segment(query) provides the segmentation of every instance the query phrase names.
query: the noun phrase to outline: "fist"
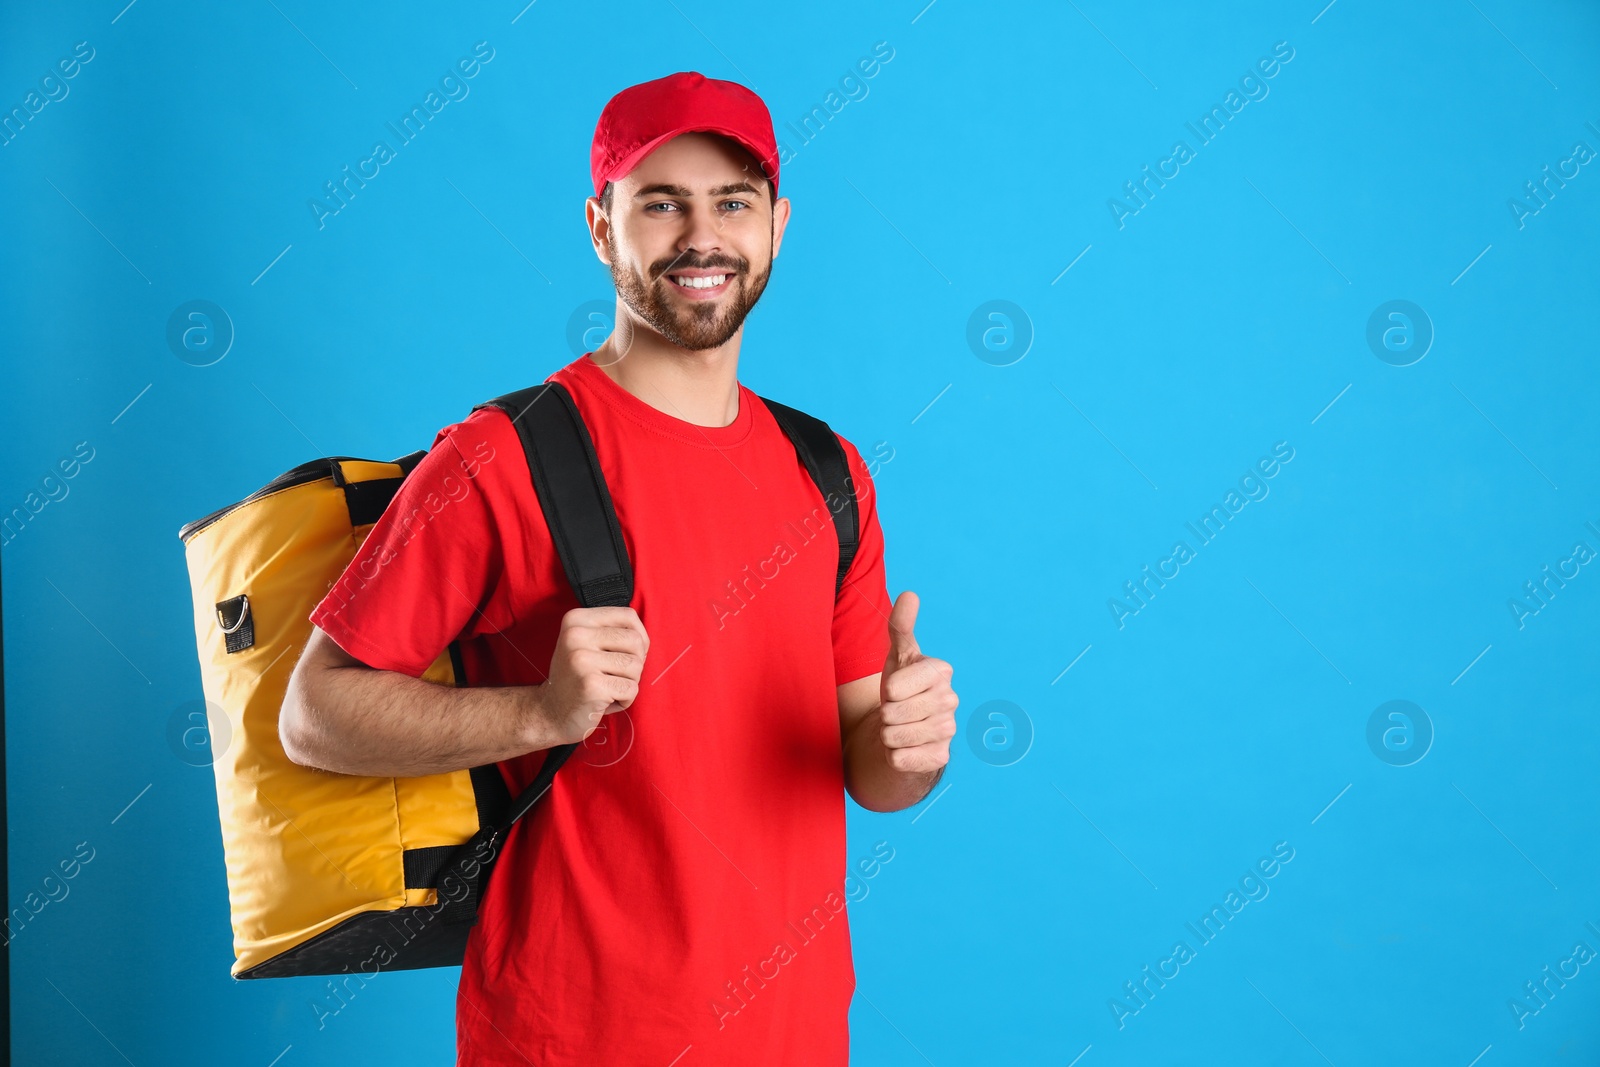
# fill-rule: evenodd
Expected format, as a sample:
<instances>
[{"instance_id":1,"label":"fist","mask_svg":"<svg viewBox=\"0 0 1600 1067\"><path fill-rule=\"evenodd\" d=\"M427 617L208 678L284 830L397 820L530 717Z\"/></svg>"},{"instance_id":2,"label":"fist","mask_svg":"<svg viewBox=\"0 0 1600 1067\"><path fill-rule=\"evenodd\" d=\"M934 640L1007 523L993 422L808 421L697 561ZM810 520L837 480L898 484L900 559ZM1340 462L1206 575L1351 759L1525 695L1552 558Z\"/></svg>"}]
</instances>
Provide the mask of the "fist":
<instances>
[{"instance_id":1,"label":"fist","mask_svg":"<svg viewBox=\"0 0 1600 1067\"><path fill-rule=\"evenodd\" d=\"M955 711L959 701L951 685L953 668L948 662L922 654L913 633L919 601L915 593L906 590L895 600L889 620L890 649L880 681L880 738L891 770L902 773L923 774L940 771L949 761L949 744L956 731Z\"/></svg>"},{"instance_id":2,"label":"fist","mask_svg":"<svg viewBox=\"0 0 1600 1067\"><path fill-rule=\"evenodd\" d=\"M540 709L551 740L548 746L583 741L598 727L603 716L628 708L637 696L649 639L638 615L632 607L575 608L563 616L547 681L540 686Z\"/></svg>"}]
</instances>

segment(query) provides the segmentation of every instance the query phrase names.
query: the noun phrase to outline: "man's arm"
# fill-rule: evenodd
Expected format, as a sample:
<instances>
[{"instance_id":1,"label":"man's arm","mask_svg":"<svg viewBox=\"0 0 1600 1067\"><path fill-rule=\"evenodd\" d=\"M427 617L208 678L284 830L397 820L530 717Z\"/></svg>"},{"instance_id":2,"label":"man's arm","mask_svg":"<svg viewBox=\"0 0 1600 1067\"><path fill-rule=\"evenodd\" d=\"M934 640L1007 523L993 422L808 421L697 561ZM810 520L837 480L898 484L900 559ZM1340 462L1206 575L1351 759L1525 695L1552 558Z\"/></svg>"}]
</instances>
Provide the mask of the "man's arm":
<instances>
[{"instance_id":1,"label":"man's arm","mask_svg":"<svg viewBox=\"0 0 1600 1067\"><path fill-rule=\"evenodd\" d=\"M884 671L837 687L846 787L850 795L865 809L881 812L899 811L920 802L937 782L949 760L949 744L956 731L954 714L959 701L950 683L953 669L948 662L921 654L913 633L919 598L907 590L896 601L890 615L890 648Z\"/></svg>"},{"instance_id":2,"label":"man's arm","mask_svg":"<svg viewBox=\"0 0 1600 1067\"><path fill-rule=\"evenodd\" d=\"M387 777L414 777L483 765L586 738L598 726L602 715L625 709L636 698L649 638L633 608L609 607L568 611L563 618L547 681L535 686L449 688L393 671L373 669L350 655L317 626L291 677L280 713L279 733L286 755L295 763L341 773Z\"/></svg>"}]
</instances>

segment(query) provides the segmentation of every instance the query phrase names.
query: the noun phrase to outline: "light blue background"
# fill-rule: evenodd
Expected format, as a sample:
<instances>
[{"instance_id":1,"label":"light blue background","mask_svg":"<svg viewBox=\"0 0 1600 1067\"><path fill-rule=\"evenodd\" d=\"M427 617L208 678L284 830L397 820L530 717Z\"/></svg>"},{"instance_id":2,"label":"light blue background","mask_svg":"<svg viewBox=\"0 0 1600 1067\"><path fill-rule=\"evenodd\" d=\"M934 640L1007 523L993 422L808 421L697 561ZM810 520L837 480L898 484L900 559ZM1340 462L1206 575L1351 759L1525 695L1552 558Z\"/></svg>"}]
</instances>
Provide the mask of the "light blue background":
<instances>
[{"instance_id":1,"label":"light blue background","mask_svg":"<svg viewBox=\"0 0 1600 1067\"><path fill-rule=\"evenodd\" d=\"M1600 12L1577 2L1138 4L867 3L716 9L675 2L348 6L281 0L232 6L113 2L8 6L0 26L0 108L10 110L82 39L96 55L0 154L4 228L1 506L14 508L80 440L96 455L4 550L12 901L86 840L97 856L13 941L15 1050L21 1063L450 1063L457 970L385 974L318 1030L318 979L235 983L212 772L177 759L165 733L174 709L200 695L179 526L317 454L403 455L490 395L537 381L573 357L564 337L572 310L612 292L581 227L590 133L604 100L624 85L684 68L754 84L786 131L882 40L894 58L788 162L782 176L795 213L770 289L745 331L743 382L820 415L864 449L888 441L895 457L878 471L891 589L919 592L923 649L955 663L963 729L986 701L1013 700L1032 722L1033 747L1011 767L982 763L961 735L938 799L893 817L850 811L851 856L896 850L851 912L858 976L851 1040L859 1064L1538 1064L1600 1057L1600 966L1588 965L1520 1029L1507 1002L1582 941L1600 951L1596 799L1599 570L1589 565L1520 630L1506 602L1581 540L1600 550L1595 355L1599 164L1591 162L1520 228L1507 202L1580 141L1600 151ZM482 39L496 52L470 86L321 230L307 204ZM1106 605L1281 440L1296 451L1269 486L1120 630ZM1296 850L1269 887L1120 1029L1108 1002L1176 941L1280 840ZM238 334L226 359L197 369L167 349L168 315L194 298L223 306ZM1367 746L1368 716L1394 698L1423 707L1437 736L1420 763L1390 767ZM1368 315L1395 298L1422 306L1436 333L1425 359L1395 368L1367 348ZM1021 306L1035 336L1020 363L993 367L967 346L968 316L996 298ZM1282 40L1295 55L1210 145L1186 131ZM1106 202L1182 137L1196 157L1120 230Z\"/></svg>"}]
</instances>

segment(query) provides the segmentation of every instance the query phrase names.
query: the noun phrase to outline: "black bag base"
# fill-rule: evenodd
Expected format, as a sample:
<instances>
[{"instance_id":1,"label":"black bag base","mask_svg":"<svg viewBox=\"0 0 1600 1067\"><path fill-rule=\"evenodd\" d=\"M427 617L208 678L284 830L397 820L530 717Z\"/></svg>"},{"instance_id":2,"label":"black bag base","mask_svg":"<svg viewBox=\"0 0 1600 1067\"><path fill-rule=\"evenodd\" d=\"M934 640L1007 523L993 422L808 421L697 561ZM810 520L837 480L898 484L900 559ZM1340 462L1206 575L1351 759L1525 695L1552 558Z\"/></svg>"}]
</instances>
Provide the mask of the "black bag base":
<instances>
[{"instance_id":1,"label":"black bag base","mask_svg":"<svg viewBox=\"0 0 1600 1067\"><path fill-rule=\"evenodd\" d=\"M264 962L234 976L237 980L358 973L370 976L386 971L461 965L472 923L446 921L440 904L402 907L396 910L367 912L348 918L328 930Z\"/></svg>"}]
</instances>

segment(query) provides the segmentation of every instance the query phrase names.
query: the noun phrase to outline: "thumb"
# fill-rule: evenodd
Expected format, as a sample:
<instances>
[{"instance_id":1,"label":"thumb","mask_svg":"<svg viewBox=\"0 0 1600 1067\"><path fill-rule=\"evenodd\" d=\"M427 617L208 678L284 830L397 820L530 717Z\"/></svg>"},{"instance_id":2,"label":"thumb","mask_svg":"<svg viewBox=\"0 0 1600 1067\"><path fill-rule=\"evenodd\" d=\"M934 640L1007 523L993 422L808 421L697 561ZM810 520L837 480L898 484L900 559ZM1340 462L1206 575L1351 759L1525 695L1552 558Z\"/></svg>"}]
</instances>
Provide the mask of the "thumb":
<instances>
[{"instance_id":1,"label":"thumb","mask_svg":"<svg viewBox=\"0 0 1600 1067\"><path fill-rule=\"evenodd\" d=\"M913 632L919 605L919 598L914 592L907 590L901 593L892 607L889 622L890 647L885 666L886 675L917 661L923 657Z\"/></svg>"}]
</instances>

